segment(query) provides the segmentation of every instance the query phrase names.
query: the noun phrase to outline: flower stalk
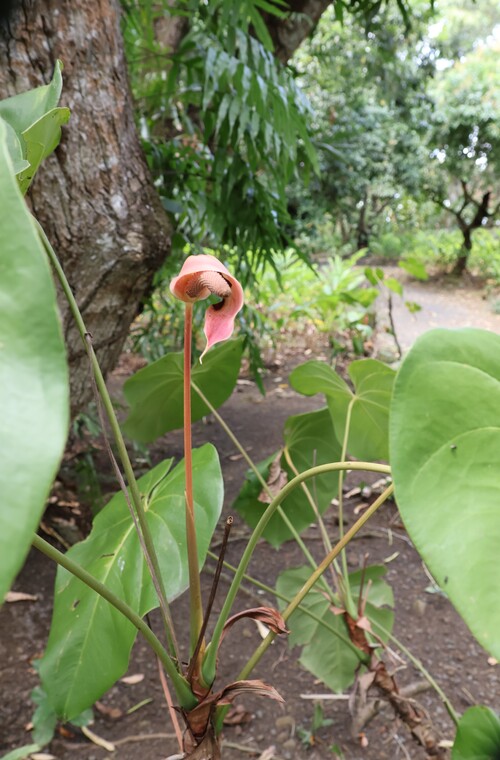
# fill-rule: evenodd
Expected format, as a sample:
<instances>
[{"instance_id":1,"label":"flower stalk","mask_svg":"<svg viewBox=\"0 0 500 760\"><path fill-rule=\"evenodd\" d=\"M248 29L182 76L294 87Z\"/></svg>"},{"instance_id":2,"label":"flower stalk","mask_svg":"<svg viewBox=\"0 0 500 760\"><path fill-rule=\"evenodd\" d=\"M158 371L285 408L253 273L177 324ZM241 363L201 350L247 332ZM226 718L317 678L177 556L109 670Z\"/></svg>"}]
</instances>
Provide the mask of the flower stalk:
<instances>
[{"instance_id":1,"label":"flower stalk","mask_svg":"<svg viewBox=\"0 0 500 760\"><path fill-rule=\"evenodd\" d=\"M191 404L191 354L193 307L192 303L186 303L185 308L184 339L184 448L185 476L186 526L186 532L189 578L190 610L190 652L192 656L196 647L203 623L203 612L197 548L197 539L195 525L193 486L192 457ZM204 647L202 642L197 659L204 653ZM196 662L193 671L197 676Z\"/></svg>"}]
</instances>

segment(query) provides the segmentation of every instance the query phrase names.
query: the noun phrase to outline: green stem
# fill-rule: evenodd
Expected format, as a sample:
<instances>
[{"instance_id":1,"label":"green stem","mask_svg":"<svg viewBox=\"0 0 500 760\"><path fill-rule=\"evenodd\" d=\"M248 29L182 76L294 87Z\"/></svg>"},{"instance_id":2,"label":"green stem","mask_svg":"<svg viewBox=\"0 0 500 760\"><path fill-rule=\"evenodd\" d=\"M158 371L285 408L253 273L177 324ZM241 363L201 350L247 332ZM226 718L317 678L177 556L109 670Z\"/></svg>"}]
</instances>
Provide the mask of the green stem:
<instances>
[{"instance_id":1,"label":"green stem","mask_svg":"<svg viewBox=\"0 0 500 760\"><path fill-rule=\"evenodd\" d=\"M333 548L324 522L315 499L306 484L302 482L301 487L315 515L322 537L324 550L327 554ZM298 470L295 466L290 454L289 450L285 445L284 454L287 463L295 476L299 474ZM332 580L335 586L337 585L336 581L335 572L337 568L332 567ZM312 562L311 566L315 569L317 565L311 557ZM329 590L328 584L325 584Z\"/></svg>"},{"instance_id":2,"label":"green stem","mask_svg":"<svg viewBox=\"0 0 500 760\"><path fill-rule=\"evenodd\" d=\"M105 410L129 487L132 500L142 534L145 551L146 559L157 594L165 626L169 648L179 663L178 648L176 642L174 629L157 556L142 500L133 469L109 393L92 344L87 338L89 334L75 298L63 269L41 225L35 220L42 242L60 283L90 360L92 369L101 400Z\"/></svg>"},{"instance_id":3,"label":"green stem","mask_svg":"<svg viewBox=\"0 0 500 760\"><path fill-rule=\"evenodd\" d=\"M349 613L353 616L354 608L349 586L347 560L346 552L342 551L341 556L341 560L343 572L343 583L345 600ZM344 523L343 494L344 472L340 470L338 481L338 508L339 530L339 538L342 539L344 535ZM346 414L344 437L343 438L341 456L341 460L345 461L347 454L347 450L350 428L351 416L356 397L353 397L349 403Z\"/></svg>"},{"instance_id":4,"label":"green stem","mask_svg":"<svg viewBox=\"0 0 500 760\"><path fill-rule=\"evenodd\" d=\"M343 536L332 550L318 566L316 570L309 578L287 607L283 613L283 617L285 621L289 618L310 590L315 584L331 563L341 552L350 541L388 498L392 495L394 488L392 483L367 509L364 513L348 531ZM239 676L244 679L257 663L276 635L272 633L272 639L268 641L269 634L256 651L243 670L244 675Z\"/></svg>"},{"instance_id":5,"label":"green stem","mask_svg":"<svg viewBox=\"0 0 500 760\"><path fill-rule=\"evenodd\" d=\"M243 576L247 568L258 541L272 516L285 498L299 485L306 480L331 472L337 472L343 469L379 472L385 474L390 474L390 466L366 462L338 462L316 466L298 475L285 485L267 508L259 521L248 542L216 624L211 642L207 650L203 670L204 678L208 683L212 683L215 677L217 653L223 629L228 618ZM360 520L371 514L372 505ZM353 529L360 521L358 521L349 532L350 537ZM320 577L321 573L316 577L314 583ZM317 574L313 573L311 578ZM341 548L346 544L342 543Z\"/></svg>"},{"instance_id":6,"label":"green stem","mask_svg":"<svg viewBox=\"0 0 500 760\"><path fill-rule=\"evenodd\" d=\"M198 558L194 508L192 462L191 401L191 352L193 307L192 303L185 303L184 341L184 384L183 388L184 414L184 451L185 473L186 525L187 552L189 575L190 617L190 651L191 657L196 649L203 623L203 612L200 576ZM198 665L204 653L204 645L202 644L196 657L197 662L191 668L195 676L199 677L199 669Z\"/></svg>"},{"instance_id":7,"label":"green stem","mask_svg":"<svg viewBox=\"0 0 500 760\"><path fill-rule=\"evenodd\" d=\"M106 586L99 581L78 564L36 534L32 541L33 546L59 565L67 570L108 602L130 621L143 635L146 640L161 661L175 688L178 700L184 709L192 709L196 704L196 700L187 682L178 672L171 658L151 629L133 609L117 596Z\"/></svg>"},{"instance_id":8,"label":"green stem","mask_svg":"<svg viewBox=\"0 0 500 760\"><path fill-rule=\"evenodd\" d=\"M438 695L442 701L453 722L458 726L459 718L450 701L444 692L420 660L398 639L389 631L372 619L371 621L372 626L379 631L381 635L385 636L394 643L421 673Z\"/></svg>"},{"instance_id":9,"label":"green stem","mask_svg":"<svg viewBox=\"0 0 500 760\"><path fill-rule=\"evenodd\" d=\"M320 626L327 630L341 641L348 648L352 651L362 664L369 664L369 657L361 650L347 637L309 609L299 604L298 610L315 621ZM258 588L283 601L288 604L292 601L291 598L281 593L246 573L242 578ZM222 565L233 573L236 573L237 568L225 561ZM214 560L218 559L217 555L210 551L206 554Z\"/></svg>"},{"instance_id":10,"label":"green stem","mask_svg":"<svg viewBox=\"0 0 500 760\"><path fill-rule=\"evenodd\" d=\"M283 618L286 622L331 563L387 499L392 495L394 488L392 483L370 506L349 530L345 534L312 574L283 612ZM274 640L277 634L271 631L256 649L238 676L237 680L243 680L247 678ZM354 465L364 464L364 470L378 471L387 474L391 471L388 466L356 462L349 463L344 462L338 464L350 469ZM225 707L218 710L215 724L217 732L221 730ZM370 469L377 466L385 469ZM211 646L206 653L210 654ZM329 465L321 465L322 469ZM314 473L311 477L320 473Z\"/></svg>"},{"instance_id":11,"label":"green stem","mask_svg":"<svg viewBox=\"0 0 500 760\"><path fill-rule=\"evenodd\" d=\"M191 385L204 403L209 409L221 427L223 429L245 460L264 490L272 501L273 495L271 489L259 471L256 465L234 433L201 390L192 380ZM313 569L316 567L315 561L295 527L283 508L280 505L277 509L277 513L281 518L309 563ZM329 594L331 592L326 582L323 589ZM287 459L287 449L285 448L284 452L289 464L292 462ZM295 474L299 473L291 467Z\"/></svg>"}]
</instances>

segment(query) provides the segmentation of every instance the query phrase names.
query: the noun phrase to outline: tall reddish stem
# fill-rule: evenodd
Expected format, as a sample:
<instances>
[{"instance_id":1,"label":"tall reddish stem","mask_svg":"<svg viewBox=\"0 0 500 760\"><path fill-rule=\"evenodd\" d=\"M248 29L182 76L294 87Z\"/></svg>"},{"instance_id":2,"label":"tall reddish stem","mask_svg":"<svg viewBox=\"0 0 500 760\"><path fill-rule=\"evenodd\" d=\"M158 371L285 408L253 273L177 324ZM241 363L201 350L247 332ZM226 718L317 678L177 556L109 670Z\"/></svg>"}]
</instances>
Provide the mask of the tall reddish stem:
<instances>
[{"instance_id":1,"label":"tall reddish stem","mask_svg":"<svg viewBox=\"0 0 500 760\"><path fill-rule=\"evenodd\" d=\"M185 474L186 526L190 597L190 653L194 652L203 623L203 615L195 523L193 489L192 458L191 413L191 352L193 305L186 302L184 332L184 450ZM196 659L200 661L204 651L203 645ZM194 675L199 675L199 668L196 663L193 671Z\"/></svg>"}]
</instances>

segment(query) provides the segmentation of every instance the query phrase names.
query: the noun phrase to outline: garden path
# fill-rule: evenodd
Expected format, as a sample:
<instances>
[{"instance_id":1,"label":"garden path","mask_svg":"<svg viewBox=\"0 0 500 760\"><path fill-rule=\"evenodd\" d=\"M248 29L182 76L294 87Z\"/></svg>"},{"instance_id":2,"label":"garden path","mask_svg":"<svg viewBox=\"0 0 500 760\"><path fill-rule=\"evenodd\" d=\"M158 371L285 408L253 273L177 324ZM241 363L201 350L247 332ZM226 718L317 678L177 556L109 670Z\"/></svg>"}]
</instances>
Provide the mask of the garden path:
<instances>
[{"instance_id":1,"label":"garden path","mask_svg":"<svg viewBox=\"0 0 500 760\"><path fill-rule=\"evenodd\" d=\"M402 282L404 290L402 299L392 293L392 310L396 336L405 354L417 338L426 331L436 328L452 328L472 327L490 330L500 334L500 315L497 311L500 302L494 291L490 292L468 276L457 280L454 276L434 278L424 282L412 279L400 269L386 266L385 271L388 276L395 276ZM392 341L386 337L385 330L390 327L388 309L388 293L384 293L378 300L378 317L379 329L377 337L376 350L382 352L381 359L387 351L389 358L394 352L394 346ZM422 310L413 313L404 305L406 301L418 304Z\"/></svg>"}]
</instances>

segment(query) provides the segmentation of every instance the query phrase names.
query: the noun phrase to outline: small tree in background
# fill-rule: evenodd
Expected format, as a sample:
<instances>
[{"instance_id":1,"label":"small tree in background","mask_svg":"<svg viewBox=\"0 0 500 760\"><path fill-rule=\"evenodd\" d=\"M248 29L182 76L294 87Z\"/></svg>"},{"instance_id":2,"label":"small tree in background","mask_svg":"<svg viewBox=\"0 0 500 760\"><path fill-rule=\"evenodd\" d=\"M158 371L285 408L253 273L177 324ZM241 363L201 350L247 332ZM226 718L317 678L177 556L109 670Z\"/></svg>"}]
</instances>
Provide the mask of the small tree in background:
<instances>
[{"instance_id":1,"label":"small tree in background","mask_svg":"<svg viewBox=\"0 0 500 760\"><path fill-rule=\"evenodd\" d=\"M500 209L497 187L500 168L500 73L498 69L498 56L500 52L500 45L483 43L463 60L456 61L451 67L441 73L436 81L435 92L436 110L434 114L429 143L431 160L428 166L427 186L431 197L439 206L454 217L463 237L463 245L454 269L457 274L462 274L467 266L473 243L473 231L481 227L494 224Z\"/></svg>"}]
</instances>

